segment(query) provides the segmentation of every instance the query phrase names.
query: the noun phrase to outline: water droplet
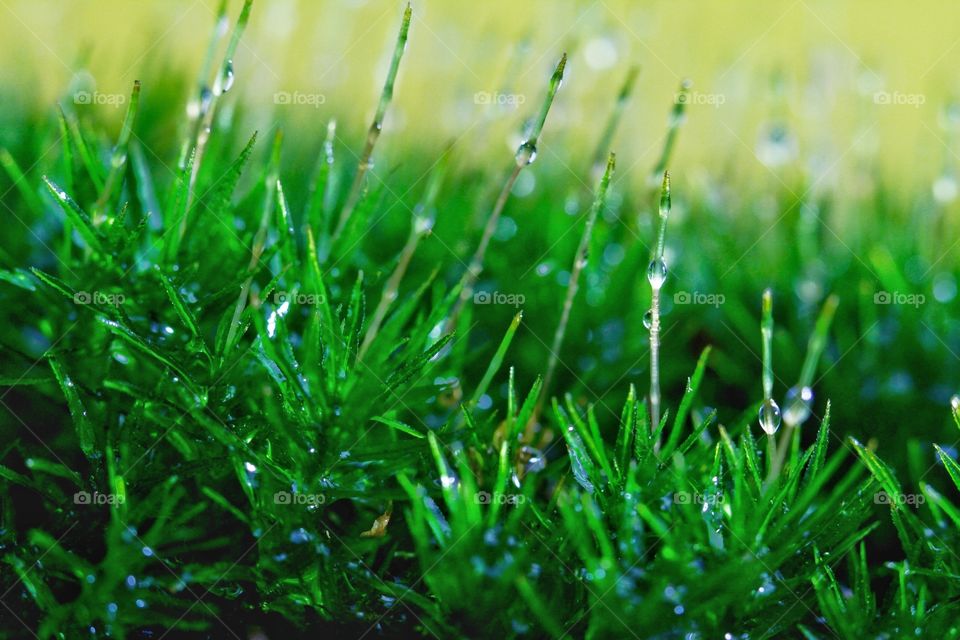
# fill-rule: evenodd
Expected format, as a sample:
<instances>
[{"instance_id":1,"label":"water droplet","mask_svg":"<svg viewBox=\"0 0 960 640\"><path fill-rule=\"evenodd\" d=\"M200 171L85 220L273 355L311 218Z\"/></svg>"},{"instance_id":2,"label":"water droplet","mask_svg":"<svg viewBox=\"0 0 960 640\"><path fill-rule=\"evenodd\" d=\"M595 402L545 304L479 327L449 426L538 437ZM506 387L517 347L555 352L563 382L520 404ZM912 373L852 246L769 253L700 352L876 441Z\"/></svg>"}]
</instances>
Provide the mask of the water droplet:
<instances>
[{"instance_id":1,"label":"water droplet","mask_svg":"<svg viewBox=\"0 0 960 640\"><path fill-rule=\"evenodd\" d=\"M524 476L528 473L537 473L543 470L546 465L546 461L544 457L543 452L536 448L529 446L521 446L519 453L519 459L523 465Z\"/></svg>"},{"instance_id":2,"label":"water droplet","mask_svg":"<svg viewBox=\"0 0 960 640\"><path fill-rule=\"evenodd\" d=\"M779 407L773 399L767 399L761 406L759 412L759 417L760 425L767 434L772 435L779 429L781 421L781 412Z\"/></svg>"},{"instance_id":3,"label":"water droplet","mask_svg":"<svg viewBox=\"0 0 960 640\"><path fill-rule=\"evenodd\" d=\"M614 41L608 37L596 37L588 41L584 50L584 55L588 66L592 69L597 70L601 70L609 68L616 64L618 57L616 46Z\"/></svg>"},{"instance_id":4,"label":"water droplet","mask_svg":"<svg viewBox=\"0 0 960 640\"><path fill-rule=\"evenodd\" d=\"M648 280L654 289L660 289L665 281L667 274L667 266L661 257L656 259L652 260L648 266L647 274Z\"/></svg>"},{"instance_id":5,"label":"water droplet","mask_svg":"<svg viewBox=\"0 0 960 640\"><path fill-rule=\"evenodd\" d=\"M647 310L643 317L643 323L646 329L651 329L653 322L653 317L652 310Z\"/></svg>"},{"instance_id":6,"label":"water droplet","mask_svg":"<svg viewBox=\"0 0 960 640\"><path fill-rule=\"evenodd\" d=\"M518 148L515 158L518 166L523 167L533 163L536 159L537 155L537 150L534 142L530 140L526 140Z\"/></svg>"},{"instance_id":7,"label":"water droplet","mask_svg":"<svg viewBox=\"0 0 960 640\"><path fill-rule=\"evenodd\" d=\"M302 544L310 541L313 536L302 527L291 532L289 538L292 544Z\"/></svg>"},{"instance_id":8,"label":"water droplet","mask_svg":"<svg viewBox=\"0 0 960 640\"><path fill-rule=\"evenodd\" d=\"M423 235L432 230L436 219L430 215L424 214L422 215L416 215L414 223L414 232L418 235Z\"/></svg>"},{"instance_id":9,"label":"water droplet","mask_svg":"<svg viewBox=\"0 0 960 640\"><path fill-rule=\"evenodd\" d=\"M234 83L235 77L232 59L228 60L224 66L221 79L222 87L222 93L228 92Z\"/></svg>"},{"instance_id":10,"label":"water droplet","mask_svg":"<svg viewBox=\"0 0 960 640\"><path fill-rule=\"evenodd\" d=\"M456 487L458 481L455 475L447 474L443 474L440 478L440 482L443 487L447 488Z\"/></svg>"},{"instance_id":11,"label":"water droplet","mask_svg":"<svg viewBox=\"0 0 960 640\"><path fill-rule=\"evenodd\" d=\"M768 125L761 134L756 147L755 153L760 162L769 167L775 167L785 165L798 156L798 142L788 128L783 123L777 123L772 125Z\"/></svg>"},{"instance_id":12,"label":"water droplet","mask_svg":"<svg viewBox=\"0 0 960 640\"><path fill-rule=\"evenodd\" d=\"M956 412L960 411L960 395L953 395L950 401L952 410Z\"/></svg>"},{"instance_id":13,"label":"water droplet","mask_svg":"<svg viewBox=\"0 0 960 640\"><path fill-rule=\"evenodd\" d=\"M207 113L211 105L213 97L212 91L207 87L203 87L200 92L199 109L199 115L202 117Z\"/></svg>"},{"instance_id":14,"label":"water droplet","mask_svg":"<svg viewBox=\"0 0 960 640\"><path fill-rule=\"evenodd\" d=\"M594 493L595 488L576 449L581 451L585 451L585 446L580 437L572 427L568 427L568 432L571 438L577 446L573 447L568 445L568 450L572 472L577 482L589 493Z\"/></svg>"},{"instance_id":15,"label":"water droplet","mask_svg":"<svg viewBox=\"0 0 960 640\"><path fill-rule=\"evenodd\" d=\"M932 188L933 196L936 201L941 204L947 204L954 201L960 192L960 187L955 179L951 175L945 174L937 178L934 182Z\"/></svg>"},{"instance_id":16,"label":"water droplet","mask_svg":"<svg viewBox=\"0 0 960 640\"><path fill-rule=\"evenodd\" d=\"M796 386L789 389L786 394L783 415L784 422L789 426L796 426L802 424L810 416L813 399L813 392L811 388L807 386L801 387Z\"/></svg>"}]
</instances>

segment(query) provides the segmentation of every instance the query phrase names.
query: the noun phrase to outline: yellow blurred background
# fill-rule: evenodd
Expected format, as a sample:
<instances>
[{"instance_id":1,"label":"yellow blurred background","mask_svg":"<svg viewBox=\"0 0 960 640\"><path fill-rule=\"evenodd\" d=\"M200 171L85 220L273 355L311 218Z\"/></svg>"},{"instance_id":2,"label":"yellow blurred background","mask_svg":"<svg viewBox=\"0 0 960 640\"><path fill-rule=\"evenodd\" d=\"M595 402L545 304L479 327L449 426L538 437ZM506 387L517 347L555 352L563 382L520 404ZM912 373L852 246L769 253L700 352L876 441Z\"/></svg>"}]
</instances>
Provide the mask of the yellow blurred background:
<instances>
[{"instance_id":1,"label":"yellow blurred background","mask_svg":"<svg viewBox=\"0 0 960 640\"><path fill-rule=\"evenodd\" d=\"M684 77L694 82L686 120L672 164L693 176L737 174L774 186L791 170L823 185L836 185L854 167L879 162L882 175L896 178L899 187L930 186L953 160L952 126L960 126L960 117L947 108L957 93L960 56L960 4L946 1L923 3L819 0L726 2L703 0L566 2L541 0L468 2L415 0L412 26L380 152L390 156L412 145L437 146L456 138L479 161L512 153L521 120L536 110L553 65L564 50L571 54L567 77L544 134L541 153L579 168L593 148L630 64L643 67L614 146L620 157L620 179L645 181L659 153L677 87ZM43 108L63 99L77 82L94 83L97 93L125 95L135 77L143 79L145 100L160 77L195 78L214 24L218 0L119 1L0 0L0 93ZM369 0L255 0L250 24L235 59L236 85L227 100L243 102L251 129L269 126L279 117L297 127L296 140L321 139L327 119L335 116L348 131L360 132L373 114L405 2ZM242 2L229 2L231 29ZM110 104L102 104L103 117L112 117Z\"/></svg>"}]
</instances>

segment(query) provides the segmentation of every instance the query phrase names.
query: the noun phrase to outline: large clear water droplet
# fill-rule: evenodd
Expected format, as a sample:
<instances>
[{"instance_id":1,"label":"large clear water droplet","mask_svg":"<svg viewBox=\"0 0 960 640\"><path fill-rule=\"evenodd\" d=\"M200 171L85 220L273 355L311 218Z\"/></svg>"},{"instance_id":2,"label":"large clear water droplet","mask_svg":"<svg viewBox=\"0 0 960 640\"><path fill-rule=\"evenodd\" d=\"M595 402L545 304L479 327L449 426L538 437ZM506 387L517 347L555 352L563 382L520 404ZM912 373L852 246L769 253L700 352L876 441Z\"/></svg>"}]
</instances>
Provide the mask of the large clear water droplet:
<instances>
[{"instance_id":1,"label":"large clear water droplet","mask_svg":"<svg viewBox=\"0 0 960 640\"><path fill-rule=\"evenodd\" d=\"M647 310L643 317L643 323L646 329L651 329L653 322L653 317L652 310Z\"/></svg>"},{"instance_id":2,"label":"large clear water droplet","mask_svg":"<svg viewBox=\"0 0 960 640\"><path fill-rule=\"evenodd\" d=\"M783 419L786 424L790 426L796 426L802 424L810 416L813 402L813 392L811 388L807 386L801 387L796 386L789 389L786 394L783 415Z\"/></svg>"},{"instance_id":3,"label":"large clear water droplet","mask_svg":"<svg viewBox=\"0 0 960 640\"><path fill-rule=\"evenodd\" d=\"M649 263L647 273L647 277L649 282L654 289L658 289L661 288L667 276L667 267L662 258L656 258Z\"/></svg>"},{"instance_id":4,"label":"large clear water droplet","mask_svg":"<svg viewBox=\"0 0 960 640\"><path fill-rule=\"evenodd\" d=\"M779 429L781 422L781 412L779 407L773 399L767 399L762 404L759 411L759 421L762 428L767 434L772 435Z\"/></svg>"},{"instance_id":5,"label":"large clear water droplet","mask_svg":"<svg viewBox=\"0 0 960 640\"><path fill-rule=\"evenodd\" d=\"M523 167L533 163L536 159L537 155L537 150L534 142L530 140L526 140L519 146L515 157L518 166Z\"/></svg>"},{"instance_id":6,"label":"large clear water droplet","mask_svg":"<svg viewBox=\"0 0 960 640\"><path fill-rule=\"evenodd\" d=\"M228 92L232 87L234 83L235 77L234 69L232 60L228 60L223 69L221 80L222 93Z\"/></svg>"}]
</instances>

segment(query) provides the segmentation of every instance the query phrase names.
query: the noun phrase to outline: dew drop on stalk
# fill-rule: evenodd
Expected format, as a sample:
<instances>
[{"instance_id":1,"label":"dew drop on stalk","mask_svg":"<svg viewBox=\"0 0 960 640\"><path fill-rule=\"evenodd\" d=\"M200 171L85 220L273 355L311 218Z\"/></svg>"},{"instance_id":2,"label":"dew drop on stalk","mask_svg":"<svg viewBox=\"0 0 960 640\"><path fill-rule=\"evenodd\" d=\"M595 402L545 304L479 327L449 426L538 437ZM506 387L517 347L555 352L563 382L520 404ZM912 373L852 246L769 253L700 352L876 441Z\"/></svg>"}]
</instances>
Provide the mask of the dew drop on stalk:
<instances>
[{"instance_id":1,"label":"dew drop on stalk","mask_svg":"<svg viewBox=\"0 0 960 640\"><path fill-rule=\"evenodd\" d=\"M228 60L225 64L221 79L221 93L226 93L231 89L234 83L235 77L234 69L232 60Z\"/></svg>"},{"instance_id":2,"label":"dew drop on stalk","mask_svg":"<svg viewBox=\"0 0 960 640\"><path fill-rule=\"evenodd\" d=\"M189 100L186 106L186 111L188 118L193 119L197 119L200 115L201 111L200 100Z\"/></svg>"},{"instance_id":3,"label":"dew drop on stalk","mask_svg":"<svg viewBox=\"0 0 960 640\"><path fill-rule=\"evenodd\" d=\"M813 392L811 388L807 386L799 387L795 386L788 390L785 397L785 403L783 413L783 419L786 424L790 426L794 426L802 424L810 416L813 400Z\"/></svg>"},{"instance_id":4,"label":"dew drop on stalk","mask_svg":"<svg viewBox=\"0 0 960 640\"><path fill-rule=\"evenodd\" d=\"M650 284L654 289L660 289L665 281L667 274L667 267L662 258L656 258L649 263L647 273L647 277Z\"/></svg>"},{"instance_id":5,"label":"dew drop on stalk","mask_svg":"<svg viewBox=\"0 0 960 640\"><path fill-rule=\"evenodd\" d=\"M595 489L592 483L578 452L575 448L568 445L568 452L571 466L571 470L577 482L589 493L593 493ZM572 427L568 427L567 430L574 442L579 443L579 449L584 449L584 446L579 436Z\"/></svg>"},{"instance_id":6,"label":"dew drop on stalk","mask_svg":"<svg viewBox=\"0 0 960 640\"><path fill-rule=\"evenodd\" d=\"M536 159L537 155L537 150L534 142L530 140L526 140L519 146L515 157L518 166L523 167L533 163Z\"/></svg>"},{"instance_id":7,"label":"dew drop on stalk","mask_svg":"<svg viewBox=\"0 0 960 640\"><path fill-rule=\"evenodd\" d=\"M960 412L960 395L953 395L950 401L952 410L955 412Z\"/></svg>"},{"instance_id":8,"label":"dew drop on stalk","mask_svg":"<svg viewBox=\"0 0 960 640\"><path fill-rule=\"evenodd\" d=\"M199 110L199 115L202 116L207 113L212 103L213 95L209 87L204 86L200 91Z\"/></svg>"},{"instance_id":9,"label":"dew drop on stalk","mask_svg":"<svg viewBox=\"0 0 960 640\"><path fill-rule=\"evenodd\" d=\"M762 404L759 411L759 421L762 428L767 434L772 435L779 429L781 422L781 412L779 407L773 399L767 399Z\"/></svg>"},{"instance_id":10,"label":"dew drop on stalk","mask_svg":"<svg viewBox=\"0 0 960 640\"><path fill-rule=\"evenodd\" d=\"M643 323L646 329L651 329L653 320L652 310L647 310L643 317Z\"/></svg>"}]
</instances>

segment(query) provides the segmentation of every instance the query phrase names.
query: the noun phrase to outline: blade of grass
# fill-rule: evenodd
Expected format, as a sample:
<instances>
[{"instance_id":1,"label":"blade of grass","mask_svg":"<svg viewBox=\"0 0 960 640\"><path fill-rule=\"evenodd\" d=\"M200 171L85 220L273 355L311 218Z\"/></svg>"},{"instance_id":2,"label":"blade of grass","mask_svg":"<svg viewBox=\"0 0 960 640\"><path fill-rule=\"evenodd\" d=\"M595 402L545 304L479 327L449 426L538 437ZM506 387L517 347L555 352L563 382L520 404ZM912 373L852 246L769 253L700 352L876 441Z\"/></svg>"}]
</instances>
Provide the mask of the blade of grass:
<instances>
[{"instance_id":1,"label":"blade of grass","mask_svg":"<svg viewBox=\"0 0 960 640\"><path fill-rule=\"evenodd\" d=\"M357 172L336 226L333 232L331 242L335 242L345 228L360 198L366 176L373 165L371 160L374 148L381 132L385 115L393 96L395 82L400 62L406 47L412 15L412 6L408 3L404 11L402 22L395 45L393 55L374 118L368 131L365 146L360 158Z\"/></svg>"},{"instance_id":2,"label":"blade of grass","mask_svg":"<svg viewBox=\"0 0 960 640\"><path fill-rule=\"evenodd\" d=\"M482 270L486 251L498 225L503 210L515 183L522 170L535 160L537 152L537 144L548 114L562 82L567 56L563 54L554 71L549 84L548 90L539 112L526 138L519 147L507 178L488 218L476 250L461 280L461 293L447 320L446 330L451 331L455 326L464 305L473 295L473 289Z\"/></svg>"},{"instance_id":3,"label":"blade of grass","mask_svg":"<svg viewBox=\"0 0 960 640\"><path fill-rule=\"evenodd\" d=\"M538 418L544 402L549 392L555 372L574 301L579 288L579 277L588 264L588 252L596 220L604 206L610 181L614 173L616 161L615 154L611 152L608 157L605 171L598 185L593 205L588 215L584 229L574 256L560 318L553 337L541 396L527 429L527 436L531 438L534 425Z\"/></svg>"},{"instance_id":4,"label":"blade of grass","mask_svg":"<svg viewBox=\"0 0 960 640\"><path fill-rule=\"evenodd\" d=\"M93 213L92 217L95 225L102 224L106 218L106 209L111 197L119 182L127 165L128 148L139 106L141 84L139 80L135 80L131 94L129 103L117 142L111 154L110 169L104 186L97 201L92 209Z\"/></svg>"}]
</instances>

